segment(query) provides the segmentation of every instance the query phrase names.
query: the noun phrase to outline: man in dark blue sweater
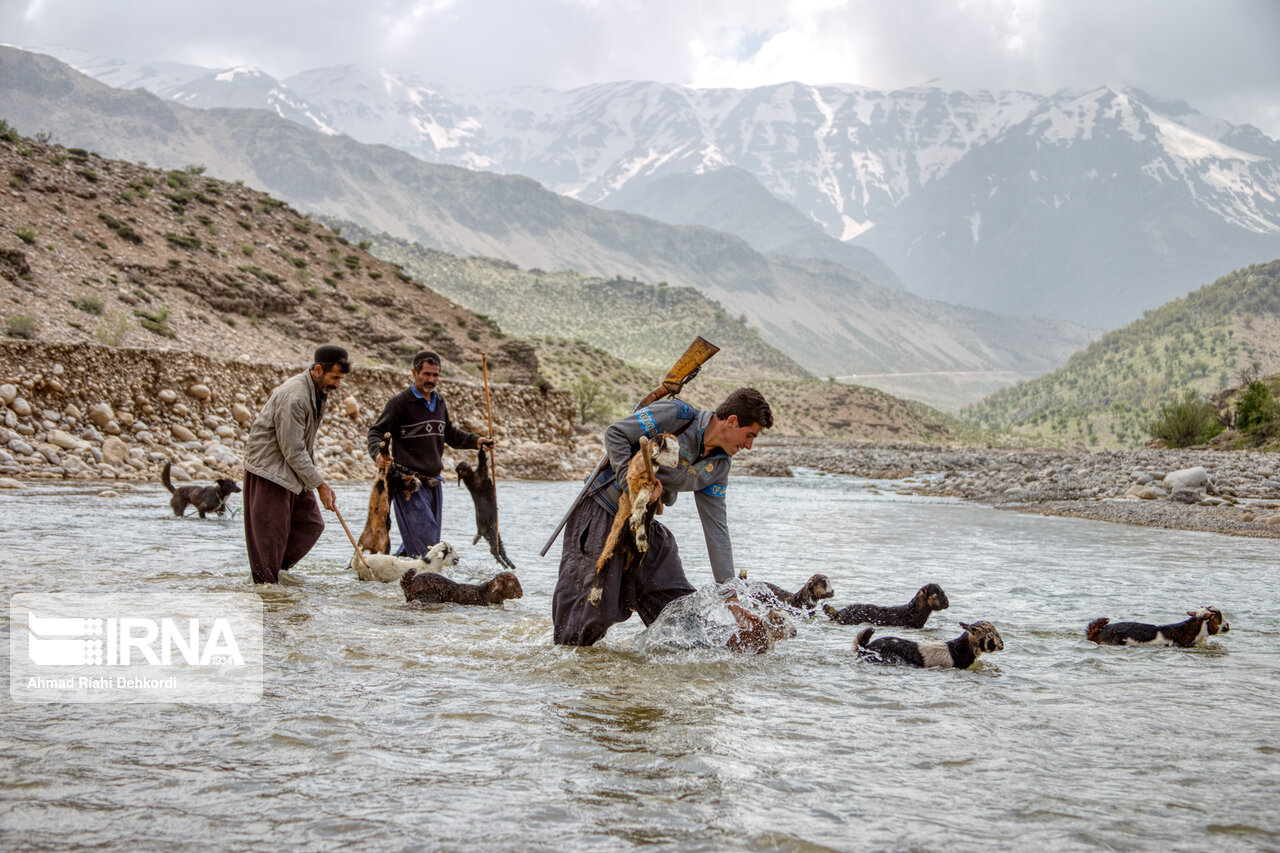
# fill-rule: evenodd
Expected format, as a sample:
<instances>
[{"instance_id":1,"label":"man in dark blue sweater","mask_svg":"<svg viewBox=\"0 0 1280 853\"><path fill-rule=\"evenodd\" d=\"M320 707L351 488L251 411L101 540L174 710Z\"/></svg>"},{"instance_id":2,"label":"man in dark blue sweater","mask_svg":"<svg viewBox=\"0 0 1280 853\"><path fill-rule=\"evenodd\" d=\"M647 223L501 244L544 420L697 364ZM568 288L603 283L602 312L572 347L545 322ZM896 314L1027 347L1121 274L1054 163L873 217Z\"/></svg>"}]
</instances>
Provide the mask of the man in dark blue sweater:
<instances>
[{"instance_id":1,"label":"man in dark blue sweater","mask_svg":"<svg viewBox=\"0 0 1280 853\"><path fill-rule=\"evenodd\" d=\"M435 352L423 351L414 356L411 386L390 399L379 417L368 430L367 439L370 456L382 467L392 463L386 452L385 435L390 432L395 464L416 473L421 478L422 488L407 498L400 494L394 496L395 514L401 541L396 555L415 557L425 555L431 546L440 541L442 500L443 489L440 477L444 445L460 449L493 448L494 441L459 428L450 421L446 400L434 389L440 378L440 358Z\"/></svg>"}]
</instances>

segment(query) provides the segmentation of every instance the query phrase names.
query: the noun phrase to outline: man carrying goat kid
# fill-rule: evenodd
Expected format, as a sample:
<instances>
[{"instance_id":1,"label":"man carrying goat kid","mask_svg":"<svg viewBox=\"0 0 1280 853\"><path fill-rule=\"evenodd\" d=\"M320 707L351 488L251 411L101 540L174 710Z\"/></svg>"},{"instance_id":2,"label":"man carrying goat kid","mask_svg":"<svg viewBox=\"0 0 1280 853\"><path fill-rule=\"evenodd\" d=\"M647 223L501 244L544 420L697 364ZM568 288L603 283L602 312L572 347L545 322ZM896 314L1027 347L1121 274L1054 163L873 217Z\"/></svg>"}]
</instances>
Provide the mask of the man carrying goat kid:
<instances>
[{"instance_id":1,"label":"man carrying goat kid","mask_svg":"<svg viewBox=\"0 0 1280 853\"><path fill-rule=\"evenodd\" d=\"M440 357L432 351L421 351L413 358L411 386L391 397L381 414L368 431L368 448L370 456L381 468L393 465L392 458L386 453L385 436L390 433L395 464L417 475L422 486L414 492L393 495L393 504L401 541L396 556L420 557L440 541L443 493L441 485L442 456L445 445L460 449L493 448L494 441L458 427L450 419L446 400L435 389L440 377Z\"/></svg>"},{"instance_id":2,"label":"man carrying goat kid","mask_svg":"<svg viewBox=\"0 0 1280 853\"><path fill-rule=\"evenodd\" d=\"M631 548L621 548L600 567L597 579L597 563L614 522L620 497L624 494L629 463L639 448L641 436L651 441L668 432L676 437L680 457L675 467L656 467L664 505L674 504L678 492L694 492L715 580L721 583L735 576L727 522L726 491L732 455L749 448L763 430L773 425L773 414L765 398L754 388L738 388L713 411L700 411L678 399L662 399L609 426L604 435L608 462L566 521L559 574L553 600L554 639L557 644L590 646L603 637L611 625L627 620L634 610L648 626L669 602L695 591L685 576L674 537L664 525L655 520L649 523L646 548L636 561Z\"/></svg>"}]
</instances>

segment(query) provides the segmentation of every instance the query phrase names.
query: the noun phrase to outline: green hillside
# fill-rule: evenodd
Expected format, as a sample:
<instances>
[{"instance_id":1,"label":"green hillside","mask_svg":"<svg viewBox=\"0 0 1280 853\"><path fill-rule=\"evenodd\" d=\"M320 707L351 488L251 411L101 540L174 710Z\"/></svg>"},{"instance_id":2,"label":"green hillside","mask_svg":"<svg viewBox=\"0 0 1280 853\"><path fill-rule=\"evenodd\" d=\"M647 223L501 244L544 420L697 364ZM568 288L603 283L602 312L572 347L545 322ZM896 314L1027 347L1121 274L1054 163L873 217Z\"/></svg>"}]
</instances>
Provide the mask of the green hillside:
<instances>
[{"instance_id":1,"label":"green hillside","mask_svg":"<svg viewBox=\"0 0 1280 853\"><path fill-rule=\"evenodd\" d=\"M634 366L662 370L700 334L723 350L708 367L708 374L733 379L813 379L811 374L761 338L757 331L693 288L646 283L622 278L603 279L569 271L523 270L510 262L478 257L465 258L432 250L385 234L374 234L352 223L335 223L347 239L365 246L377 256L402 266L404 270L442 296L495 320L506 332L522 337L546 336L587 342Z\"/></svg>"},{"instance_id":2,"label":"green hillside","mask_svg":"<svg viewBox=\"0 0 1280 853\"><path fill-rule=\"evenodd\" d=\"M1242 372L1256 364L1265 375L1280 371L1280 260L1240 269L1184 297L1147 312L1143 318L1110 333L1070 358L1065 366L1042 377L1000 391L961 411L960 418L984 429L1048 444L1075 444L1099 448L1132 447L1147 442L1146 426L1165 403L1189 390L1206 397L1237 382Z\"/></svg>"}]
</instances>

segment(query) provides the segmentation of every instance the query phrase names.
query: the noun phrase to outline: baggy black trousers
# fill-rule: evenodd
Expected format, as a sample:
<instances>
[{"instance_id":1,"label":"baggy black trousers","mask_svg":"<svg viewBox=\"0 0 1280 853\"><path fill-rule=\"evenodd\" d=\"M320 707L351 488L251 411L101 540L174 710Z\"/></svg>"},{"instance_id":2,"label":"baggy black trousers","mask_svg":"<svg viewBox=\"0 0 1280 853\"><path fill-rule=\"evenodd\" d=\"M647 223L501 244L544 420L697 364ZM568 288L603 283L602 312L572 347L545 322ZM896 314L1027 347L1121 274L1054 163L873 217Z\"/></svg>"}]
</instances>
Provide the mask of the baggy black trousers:
<instances>
[{"instance_id":1,"label":"baggy black trousers","mask_svg":"<svg viewBox=\"0 0 1280 853\"><path fill-rule=\"evenodd\" d=\"M277 583L279 572L290 567L307 554L319 538L325 527L314 491L306 490L297 495L285 488L265 478L246 471L243 492L245 539L252 578L255 583Z\"/></svg>"},{"instance_id":2,"label":"baggy black trousers","mask_svg":"<svg viewBox=\"0 0 1280 853\"><path fill-rule=\"evenodd\" d=\"M603 569L603 594L599 605L591 605L589 595L596 573L595 562L602 551L613 521L612 514L589 496L572 513L566 523L558 578L552 601L552 610L555 644L589 646L603 637L610 626L628 620L634 608L646 626L653 622L667 603L696 591L685 576L674 537L666 527L655 520L649 527L649 546L639 565L624 573L626 556L620 547Z\"/></svg>"}]
</instances>

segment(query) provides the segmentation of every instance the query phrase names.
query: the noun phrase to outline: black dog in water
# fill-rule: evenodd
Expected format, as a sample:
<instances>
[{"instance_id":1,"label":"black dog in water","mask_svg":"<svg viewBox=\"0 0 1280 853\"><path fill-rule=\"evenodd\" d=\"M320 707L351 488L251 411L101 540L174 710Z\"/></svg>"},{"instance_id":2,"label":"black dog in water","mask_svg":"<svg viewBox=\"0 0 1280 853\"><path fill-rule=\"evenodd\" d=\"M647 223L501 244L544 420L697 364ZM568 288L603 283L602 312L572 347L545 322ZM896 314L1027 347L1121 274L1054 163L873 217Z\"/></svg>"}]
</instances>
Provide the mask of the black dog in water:
<instances>
[{"instance_id":1,"label":"black dog in water","mask_svg":"<svg viewBox=\"0 0 1280 853\"><path fill-rule=\"evenodd\" d=\"M196 507L200 518L205 518L207 512L215 512L220 516L225 516L226 506L226 498L232 493L241 492L240 486L233 480L226 478L219 478L213 486L186 486L174 487L170 479L171 463L166 462L162 471L162 483L173 495L170 504L176 516L182 516L188 506Z\"/></svg>"},{"instance_id":2,"label":"black dog in water","mask_svg":"<svg viewBox=\"0 0 1280 853\"><path fill-rule=\"evenodd\" d=\"M496 487L489 469L488 459L484 449L479 448L478 468L473 469L467 461L460 461L455 468L459 481L459 485L465 484L474 500L477 531L473 539L473 546L483 536L488 543L490 552L500 565L508 569L516 568L507 555L498 533L497 524Z\"/></svg>"}]
</instances>

